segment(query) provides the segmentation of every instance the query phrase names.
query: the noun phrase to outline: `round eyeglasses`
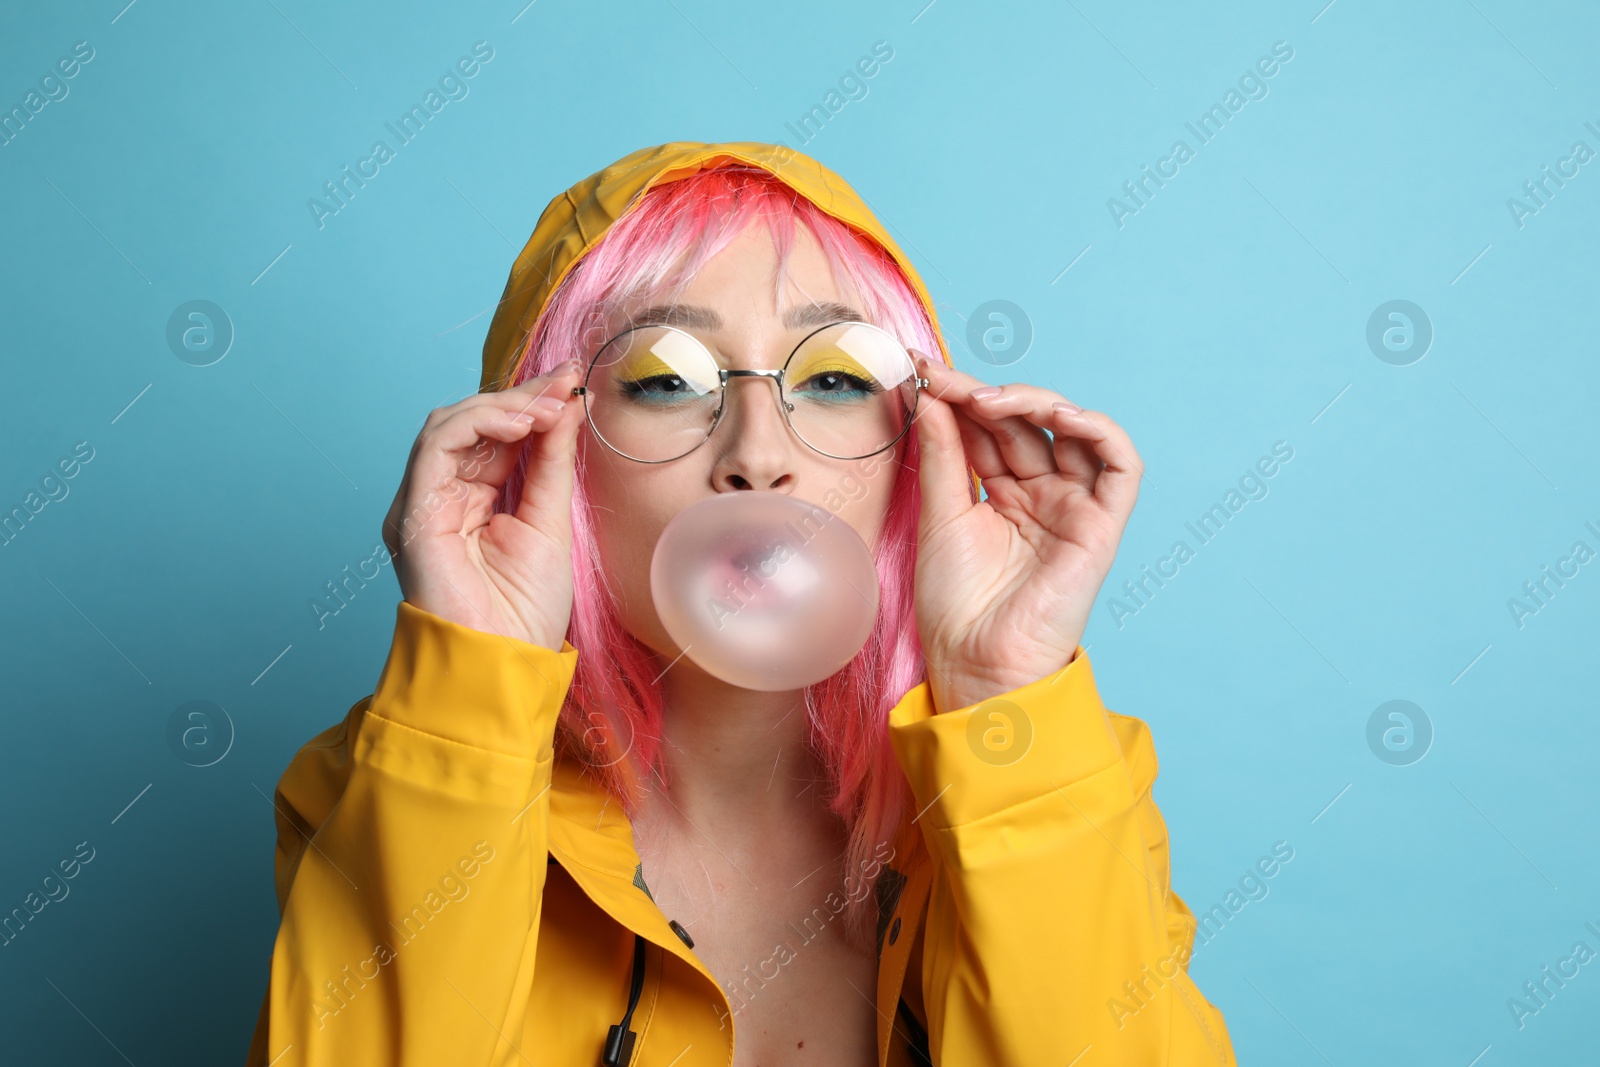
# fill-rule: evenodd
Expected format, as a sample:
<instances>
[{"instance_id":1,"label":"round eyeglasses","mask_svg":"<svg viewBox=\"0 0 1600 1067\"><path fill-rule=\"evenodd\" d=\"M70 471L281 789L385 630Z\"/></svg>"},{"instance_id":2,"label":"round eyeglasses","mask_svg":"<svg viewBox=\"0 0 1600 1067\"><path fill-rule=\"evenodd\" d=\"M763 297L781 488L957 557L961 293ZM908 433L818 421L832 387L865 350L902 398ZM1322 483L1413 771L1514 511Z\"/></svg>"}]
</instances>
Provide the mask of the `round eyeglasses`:
<instances>
[{"instance_id":1,"label":"round eyeglasses","mask_svg":"<svg viewBox=\"0 0 1600 1067\"><path fill-rule=\"evenodd\" d=\"M845 321L818 328L799 342L781 369L735 370L721 367L701 340L677 327L654 325L629 328L607 342L592 359L583 383L572 394L584 398L588 421L597 437L614 452L638 462L659 463L683 457L706 442L724 415L726 386L732 377L770 378L777 386L779 403L789 427L805 445L830 458L854 461L889 449L904 436L915 417L918 390L928 387L930 379L918 377L910 354L891 334L868 323Z\"/></svg>"}]
</instances>

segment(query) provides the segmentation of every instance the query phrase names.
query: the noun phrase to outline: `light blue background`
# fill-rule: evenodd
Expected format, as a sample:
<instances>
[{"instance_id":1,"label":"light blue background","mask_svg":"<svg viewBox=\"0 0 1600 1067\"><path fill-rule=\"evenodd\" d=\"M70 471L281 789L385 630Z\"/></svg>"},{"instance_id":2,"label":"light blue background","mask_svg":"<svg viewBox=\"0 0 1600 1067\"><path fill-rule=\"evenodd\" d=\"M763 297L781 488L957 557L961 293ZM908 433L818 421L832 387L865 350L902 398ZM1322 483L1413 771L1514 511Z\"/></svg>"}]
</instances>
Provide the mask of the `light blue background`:
<instances>
[{"instance_id":1,"label":"light blue background","mask_svg":"<svg viewBox=\"0 0 1600 1067\"><path fill-rule=\"evenodd\" d=\"M5 616L0 911L9 912L85 839L96 857L0 956L0 1010L8 1063L240 1063L261 1001L275 926L271 790L296 748L372 689L388 648L398 590L388 570L319 631L308 601L372 552L411 442L428 410L476 390L482 338L514 255L552 195L631 150L672 140L786 140L842 174L873 204L924 273L960 366L991 381L1029 380L1112 415L1133 435L1148 477L1086 639L1108 705L1150 723L1163 766L1155 791L1171 832L1174 887L1198 912L1212 907L1280 839L1296 854L1193 960L1195 980L1224 1013L1242 1063L1504 1065L1591 1062L1600 1036L1600 962L1590 963L1519 1031L1506 1001L1600 926L1596 725L1600 561L1589 563L1519 629L1506 602L1580 540L1600 551L1595 336L1600 161L1590 163L1519 229L1505 203L1600 124L1600 12L1578 2L1115 4L835 3L768 9L732 2L373 4L254 0L231 6L114 1L3 15L0 105L9 110L81 39L96 55L0 155L3 234L0 509L9 511L81 440L95 456L0 554ZM480 39L494 59L321 230L305 205ZM1143 609L1118 625L1106 601L1169 546L1279 440L1294 457ZM1106 201L1157 159L1278 40L1295 52L1253 100L1120 229ZM168 316L194 298L225 308L237 335L221 362L195 368L168 350ZM168 747L167 719L191 699L224 707L237 735L220 763L189 767ZM1022 360L995 368L967 349L966 318L993 298L1023 307L1035 336ZM1392 698L1419 704L1436 734L1421 762L1391 767L1367 747L1367 718ZM1420 304L1436 333L1421 361L1391 366L1366 345L1368 315L1392 298ZM894 57L807 143L786 130L882 39Z\"/></svg>"}]
</instances>

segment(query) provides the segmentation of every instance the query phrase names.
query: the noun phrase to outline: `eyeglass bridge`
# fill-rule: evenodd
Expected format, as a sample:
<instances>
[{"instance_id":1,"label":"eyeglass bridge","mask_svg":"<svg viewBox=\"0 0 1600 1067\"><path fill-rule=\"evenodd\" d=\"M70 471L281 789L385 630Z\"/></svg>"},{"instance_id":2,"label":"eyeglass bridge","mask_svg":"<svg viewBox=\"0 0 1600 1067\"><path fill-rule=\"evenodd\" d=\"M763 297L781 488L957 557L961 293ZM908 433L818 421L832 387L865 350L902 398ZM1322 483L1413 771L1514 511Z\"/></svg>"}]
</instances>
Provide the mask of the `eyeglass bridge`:
<instances>
[{"instance_id":1,"label":"eyeglass bridge","mask_svg":"<svg viewBox=\"0 0 1600 1067\"><path fill-rule=\"evenodd\" d=\"M784 369L758 369L738 370L723 368L719 368L719 375L725 396L728 379L732 377L747 377L768 378L774 380L778 384L780 399L782 397ZM786 411L792 412L794 408L793 404L784 399L783 404Z\"/></svg>"}]
</instances>

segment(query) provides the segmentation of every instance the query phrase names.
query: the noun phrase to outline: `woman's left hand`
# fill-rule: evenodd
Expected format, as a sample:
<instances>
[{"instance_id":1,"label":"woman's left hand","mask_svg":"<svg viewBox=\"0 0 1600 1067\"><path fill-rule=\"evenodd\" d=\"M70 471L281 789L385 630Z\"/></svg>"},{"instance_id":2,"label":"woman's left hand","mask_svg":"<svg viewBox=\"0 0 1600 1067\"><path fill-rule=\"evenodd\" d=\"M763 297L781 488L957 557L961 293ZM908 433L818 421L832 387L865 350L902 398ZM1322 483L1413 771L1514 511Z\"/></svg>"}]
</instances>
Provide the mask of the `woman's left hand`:
<instances>
[{"instance_id":1,"label":"woman's left hand","mask_svg":"<svg viewBox=\"0 0 1600 1067\"><path fill-rule=\"evenodd\" d=\"M974 398L973 391L991 387L933 357L921 356L918 374L931 380L918 405L921 504L915 586L916 618L936 710L960 710L1062 670L1073 658L1135 502L1143 467L1128 435L1106 415L1096 411L1066 412L1053 406L1067 401L1058 393L1023 383L1006 384L994 395ZM968 463L983 482L988 498L973 504Z\"/></svg>"}]
</instances>

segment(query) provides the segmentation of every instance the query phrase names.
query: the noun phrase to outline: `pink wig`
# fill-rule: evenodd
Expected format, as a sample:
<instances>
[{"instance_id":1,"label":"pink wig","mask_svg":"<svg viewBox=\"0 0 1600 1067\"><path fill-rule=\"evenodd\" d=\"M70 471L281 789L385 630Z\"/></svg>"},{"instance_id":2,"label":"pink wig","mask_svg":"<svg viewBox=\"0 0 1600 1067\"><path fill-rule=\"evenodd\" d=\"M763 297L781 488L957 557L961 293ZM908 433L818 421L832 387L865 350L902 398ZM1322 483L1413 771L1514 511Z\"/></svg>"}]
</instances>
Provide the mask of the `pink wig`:
<instances>
[{"instance_id":1,"label":"pink wig","mask_svg":"<svg viewBox=\"0 0 1600 1067\"><path fill-rule=\"evenodd\" d=\"M548 372L572 355L588 356L606 340L602 326L628 300L653 299L684 284L758 216L766 219L779 254L775 291L780 297L796 222L804 222L827 256L835 279L848 279L868 320L926 354L940 351L925 309L902 271L875 241L830 217L771 174L745 164L726 164L652 189L575 265L550 298L532 333L515 384ZM844 669L805 690L808 740L827 772L827 804L848 829L846 934L857 947L874 945L877 879L865 877L880 842L892 843L911 794L887 739L887 712L925 676L912 596L920 499L915 428L904 438L904 461L896 476L875 558L881 589L878 617L866 645ZM574 608L566 639L581 653L557 730L556 749L583 760L631 817L651 769L659 773L663 701L655 680L661 668L653 653L623 628L600 562L580 451L573 502ZM513 511L525 479L526 448L495 509ZM862 470L894 459L888 452L855 463ZM903 867L905 857L892 857L888 863Z\"/></svg>"}]
</instances>

